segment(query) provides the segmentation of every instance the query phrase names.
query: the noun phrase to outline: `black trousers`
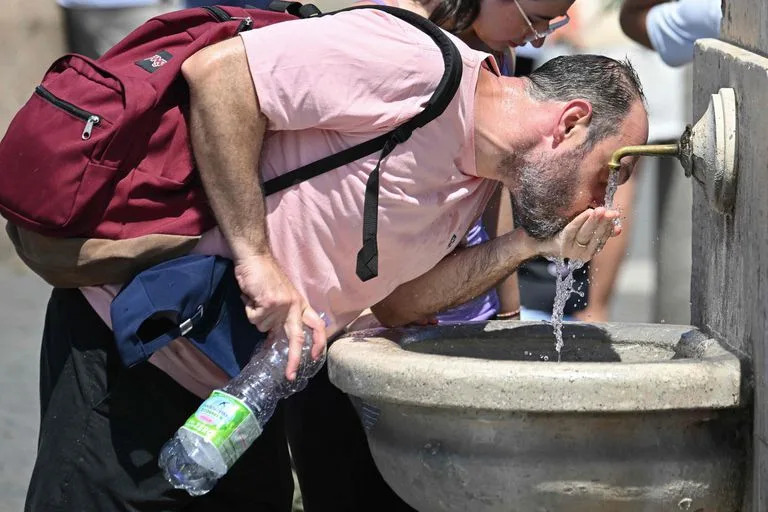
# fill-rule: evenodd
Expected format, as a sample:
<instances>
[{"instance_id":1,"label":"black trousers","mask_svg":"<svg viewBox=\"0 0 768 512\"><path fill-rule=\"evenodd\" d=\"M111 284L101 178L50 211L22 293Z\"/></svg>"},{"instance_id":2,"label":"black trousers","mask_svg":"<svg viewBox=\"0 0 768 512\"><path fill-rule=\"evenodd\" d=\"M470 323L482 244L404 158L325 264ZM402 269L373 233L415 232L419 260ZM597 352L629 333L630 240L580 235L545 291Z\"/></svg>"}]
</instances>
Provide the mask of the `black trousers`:
<instances>
[{"instance_id":1,"label":"black trousers","mask_svg":"<svg viewBox=\"0 0 768 512\"><path fill-rule=\"evenodd\" d=\"M362 424L348 397L329 381L326 365L310 381L305 390L285 400L285 424L306 512L370 512L374 511L391 512L410 512L415 511L395 494L384 480L376 467L369 449Z\"/></svg>"},{"instance_id":2,"label":"black trousers","mask_svg":"<svg viewBox=\"0 0 768 512\"><path fill-rule=\"evenodd\" d=\"M78 290L55 289L48 304L41 353L40 385L41 419L38 451L24 512L210 511L291 512L293 484L286 438L288 434L307 512L413 511L392 492L374 466L360 422L347 397L329 382L325 370L312 379L304 391L282 402L260 437L209 494L195 498L170 487L156 465L160 448L202 402L148 362L128 369L121 364L110 332Z\"/></svg>"},{"instance_id":3,"label":"black trousers","mask_svg":"<svg viewBox=\"0 0 768 512\"><path fill-rule=\"evenodd\" d=\"M48 304L41 353L40 385L41 421L38 451L25 506L27 512L65 511L70 512L153 511L290 511L293 489L289 456L282 429L282 411L278 409L260 437L209 494L194 499L169 485L158 468L157 458L161 447L202 402L148 362L127 370L119 359L111 331L99 318L78 290L55 289Z\"/></svg>"}]
</instances>

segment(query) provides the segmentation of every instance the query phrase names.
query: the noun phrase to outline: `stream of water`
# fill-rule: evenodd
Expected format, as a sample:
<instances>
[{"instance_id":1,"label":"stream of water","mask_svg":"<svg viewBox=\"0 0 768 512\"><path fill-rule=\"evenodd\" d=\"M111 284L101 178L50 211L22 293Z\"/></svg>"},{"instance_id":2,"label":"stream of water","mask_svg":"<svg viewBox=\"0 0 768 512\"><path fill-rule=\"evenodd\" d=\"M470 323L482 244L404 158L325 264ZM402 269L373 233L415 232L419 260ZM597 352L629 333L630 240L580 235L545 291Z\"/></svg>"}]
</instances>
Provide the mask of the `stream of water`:
<instances>
[{"instance_id":1,"label":"stream of water","mask_svg":"<svg viewBox=\"0 0 768 512\"><path fill-rule=\"evenodd\" d=\"M561 350L564 344L562 333L564 310L566 303L572 294L576 293L584 296L583 292L574 290L573 286L574 282L574 272L583 266L584 262L577 260L566 261L561 258L547 258L554 263L556 271L556 295L554 301L551 322L553 327L555 339L555 346L558 356L558 363L561 359Z\"/></svg>"},{"instance_id":2,"label":"stream of water","mask_svg":"<svg viewBox=\"0 0 768 512\"><path fill-rule=\"evenodd\" d=\"M574 290L574 272L583 266L584 262L577 260L566 261L561 258L547 258L555 264L556 274L556 292L551 319L555 338L555 348L558 355L558 363L561 359L561 351L564 343L562 333L564 310L566 304L571 295L575 293L584 296L584 292ZM604 206L609 209L613 208L613 199L618 186L619 172L613 169L610 173L604 199ZM620 226L620 220L618 216L614 221L615 226Z\"/></svg>"},{"instance_id":3,"label":"stream of water","mask_svg":"<svg viewBox=\"0 0 768 512\"><path fill-rule=\"evenodd\" d=\"M615 206L613 202L615 193L617 190L619 183L618 184L620 174L618 170L612 170L609 175L609 177L604 198L604 205L607 209L611 209ZM620 217L616 217L613 222L616 227L621 226Z\"/></svg>"}]
</instances>

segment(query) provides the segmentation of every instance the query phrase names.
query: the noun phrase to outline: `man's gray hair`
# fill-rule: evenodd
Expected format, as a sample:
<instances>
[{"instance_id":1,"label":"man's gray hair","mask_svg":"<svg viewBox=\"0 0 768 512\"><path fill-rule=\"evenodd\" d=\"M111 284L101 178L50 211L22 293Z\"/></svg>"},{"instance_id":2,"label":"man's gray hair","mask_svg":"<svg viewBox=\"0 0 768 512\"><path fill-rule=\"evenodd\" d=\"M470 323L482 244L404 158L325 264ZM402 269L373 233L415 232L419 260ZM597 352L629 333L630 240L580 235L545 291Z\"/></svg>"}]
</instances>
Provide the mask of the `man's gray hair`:
<instances>
[{"instance_id":1,"label":"man's gray hair","mask_svg":"<svg viewBox=\"0 0 768 512\"><path fill-rule=\"evenodd\" d=\"M588 100L592 106L592 116L588 139L583 150L588 151L598 142L615 133L628 114L634 102L638 100L644 103L644 95L640 81L635 70L628 60L618 61L604 56L594 55L573 55L554 58L533 71L529 76L528 89L530 96L539 101L559 101L564 102L577 99Z\"/></svg>"}]
</instances>

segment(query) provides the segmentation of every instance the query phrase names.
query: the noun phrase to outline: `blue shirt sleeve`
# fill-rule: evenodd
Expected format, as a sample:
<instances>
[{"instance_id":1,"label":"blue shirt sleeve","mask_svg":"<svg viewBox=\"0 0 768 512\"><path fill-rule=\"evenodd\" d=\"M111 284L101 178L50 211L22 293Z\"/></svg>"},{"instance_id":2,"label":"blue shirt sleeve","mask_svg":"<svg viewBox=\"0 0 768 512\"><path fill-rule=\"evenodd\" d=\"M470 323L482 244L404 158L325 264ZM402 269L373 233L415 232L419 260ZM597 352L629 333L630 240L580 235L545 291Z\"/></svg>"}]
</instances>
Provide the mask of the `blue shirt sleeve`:
<instances>
[{"instance_id":1,"label":"blue shirt sleeve","mask_svg":"<svg viewBox=\"0 0 768 512\"><path fill-rule=\"evenodd\" d=\"M665 63L671 66L679 66L693 60L694 42L699 38L718 37L722 18L721 5L721 0L681 0L676 2L668 2L657 5L651 8L646 19L646 28L652 46L659 54Z\"/></svg>"}]
</instances>

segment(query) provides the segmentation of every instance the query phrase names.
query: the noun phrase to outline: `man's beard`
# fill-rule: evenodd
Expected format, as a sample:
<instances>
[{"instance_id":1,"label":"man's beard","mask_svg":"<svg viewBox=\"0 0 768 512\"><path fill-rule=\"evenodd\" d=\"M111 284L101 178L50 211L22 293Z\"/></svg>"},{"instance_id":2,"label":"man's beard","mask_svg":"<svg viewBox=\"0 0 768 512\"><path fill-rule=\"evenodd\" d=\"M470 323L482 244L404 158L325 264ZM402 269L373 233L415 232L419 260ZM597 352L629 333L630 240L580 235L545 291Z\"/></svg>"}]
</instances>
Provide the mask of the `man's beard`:
<instances>
[{"instance_id":1,"label":"man's beard","mask_svg":"<svg viewBox=\"0 0 768 512\"><path fill-rule=\"evenodd\" d=\"M536 159L522 161L516 170L515 184L512 190L512 204L515 224L525 229L528 234L537 239L543 240L551 238L566 226L571 219L561 214L573 203L578 177L578 164L582 156L579 151L573 151L567 154L545 160L539 155Z\"/></svg>"}]
</instances>

